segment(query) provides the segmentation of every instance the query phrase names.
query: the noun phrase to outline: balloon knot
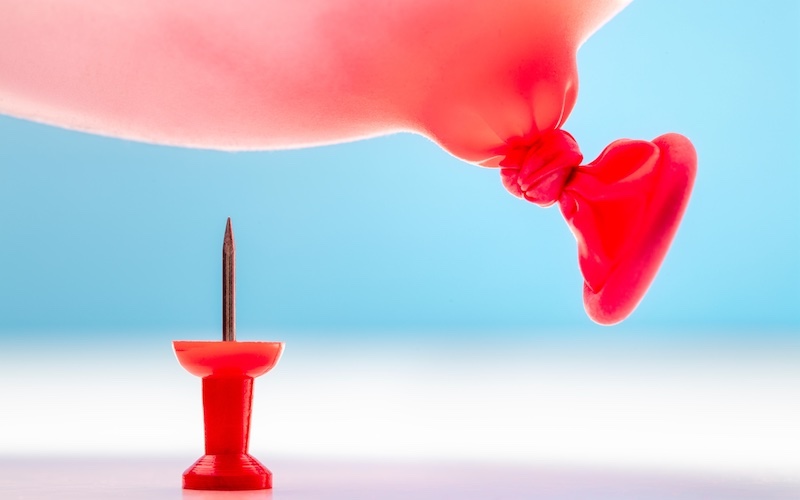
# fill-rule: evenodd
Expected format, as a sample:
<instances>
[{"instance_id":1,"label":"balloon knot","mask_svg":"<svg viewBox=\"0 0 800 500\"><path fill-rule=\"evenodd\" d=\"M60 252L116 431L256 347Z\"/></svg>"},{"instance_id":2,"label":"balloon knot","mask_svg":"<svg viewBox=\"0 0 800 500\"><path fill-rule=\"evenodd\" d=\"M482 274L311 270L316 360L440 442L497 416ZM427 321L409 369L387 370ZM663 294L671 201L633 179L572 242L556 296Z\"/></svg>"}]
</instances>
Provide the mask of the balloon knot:
<instances>
[{"instance_id":1,"label":"balloon knot","mask_svg":"<svg viewBox=\"0 0 800 500\"><path fill-rule=\"evenodd\" d=\"M505 158L500 162L501 179L507 190L514 195L544 207L552 205L558 200L574 169L582 162L583 158L577 143L572 135L560 129L553 129L540 134L533 143L510 146Z\"/></svg>"}]
</instances>

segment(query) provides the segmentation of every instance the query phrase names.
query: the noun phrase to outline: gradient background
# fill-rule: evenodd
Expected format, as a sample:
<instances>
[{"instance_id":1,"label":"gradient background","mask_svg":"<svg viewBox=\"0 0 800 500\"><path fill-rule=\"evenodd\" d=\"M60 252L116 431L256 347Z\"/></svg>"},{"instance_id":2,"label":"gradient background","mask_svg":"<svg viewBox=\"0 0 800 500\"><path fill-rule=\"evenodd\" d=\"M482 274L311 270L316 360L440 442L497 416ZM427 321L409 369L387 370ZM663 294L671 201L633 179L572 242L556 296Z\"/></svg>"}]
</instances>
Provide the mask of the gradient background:
<instances>
[{"instance_id":1,"label":"gradient background","mask_svg":"<svg viewBox=\"0 0 800 500\"><path fill-rule=\"evenodd\" d=\"M800 221L800 175L797 141L800 131L800 9L798 2L638 1L595 34L579 51L580 96L565 129L574 134L589 160L617 137L650 138L672 130L689 136L699 150L699 172L693 198L671 251L643 303L625 323L609 328L596 326L583 314L575 242L557 210L543 210L507 195L495 171L463 164L424 138L405 134L315 149L237 154L161 147L83 134L4 117L0 124L0 455L178 454L192 461L201 451L200 383L180 370L168 342L180 338L217 339L220 325L220 254L225 217L233 218L238 250L238 328L240 340L286 340L288 349L276 370L258 382L252 450L266 461L272 455L582 464L698 470L800 480Z\"/></svg>"}]
</instances>

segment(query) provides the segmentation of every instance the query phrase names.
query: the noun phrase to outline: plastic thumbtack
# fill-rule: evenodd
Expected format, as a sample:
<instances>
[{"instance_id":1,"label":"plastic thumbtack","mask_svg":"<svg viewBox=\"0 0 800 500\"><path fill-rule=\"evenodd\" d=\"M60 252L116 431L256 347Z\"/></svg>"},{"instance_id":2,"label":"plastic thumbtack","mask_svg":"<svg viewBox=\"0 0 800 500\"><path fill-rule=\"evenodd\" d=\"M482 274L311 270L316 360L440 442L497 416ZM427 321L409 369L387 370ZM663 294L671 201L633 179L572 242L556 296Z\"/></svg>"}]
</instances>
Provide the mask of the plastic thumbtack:
<instances>
[{"instance_id":1,"label":"plastic thumbtack","mask_svg":"<svg viewBox=\"0 0 800 500\"><path fill-rule=\"evenodd\" d=\"M264 374L275 366L284 348L283 342L239 342L235 340L235 248L231 223L228 218L223 247L223 341L174 341L173 345L179 364L192 374L202 378L202 389L205 436L205 454L183 473L183 488L195 490L249 490L268 489L272 487L272 473L248 452L254 378Z\"/></svg>"}]
</instances>

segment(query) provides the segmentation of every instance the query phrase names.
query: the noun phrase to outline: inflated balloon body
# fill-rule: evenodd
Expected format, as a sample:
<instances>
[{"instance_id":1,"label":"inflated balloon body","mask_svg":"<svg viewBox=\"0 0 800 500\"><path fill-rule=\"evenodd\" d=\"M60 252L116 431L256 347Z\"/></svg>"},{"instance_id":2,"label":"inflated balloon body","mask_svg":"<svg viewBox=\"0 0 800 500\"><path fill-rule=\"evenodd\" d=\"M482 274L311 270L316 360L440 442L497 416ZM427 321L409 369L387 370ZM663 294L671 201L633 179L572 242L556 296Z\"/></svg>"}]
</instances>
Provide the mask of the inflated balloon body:
<instances>
[{"instance_id":1,"label":"inflated balloon body","mask_svg":"<svg viewBox=\"0 0 800 500\"><path fill-rule=\"evenodd\" d=\"M159 143L227 149L276 149L338 142L400 131L412 131L430 137L453 155L475 164L499 168L504 186L514 195L543 206L557 203L577 239L587 313L605 325L624 319L637 305L657 272L683 214L694 179L697 159L690 141L673 133L648 141L620 140L611 144L595 161L585 164L574 138L560 128L575 104L577 92L576 50L591 34L627 4L629 0L307 0L299 3L288 0L145 0L124 2L0 0L0 112L86 131Z\"/></svg>"}]
</instances>

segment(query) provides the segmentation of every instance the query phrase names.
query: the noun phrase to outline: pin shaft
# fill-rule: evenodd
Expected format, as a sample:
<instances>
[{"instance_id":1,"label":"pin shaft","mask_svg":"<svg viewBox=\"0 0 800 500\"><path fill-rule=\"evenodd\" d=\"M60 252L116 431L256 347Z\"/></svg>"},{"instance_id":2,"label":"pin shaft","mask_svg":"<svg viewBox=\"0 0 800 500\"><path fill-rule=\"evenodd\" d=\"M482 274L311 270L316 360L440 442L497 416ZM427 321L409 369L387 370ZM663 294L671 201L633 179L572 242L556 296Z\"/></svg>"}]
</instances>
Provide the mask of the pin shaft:
<instances>
[{"instance_id":1,"label":"pin shaft","mask_svg":"<svg viewBox=\"0 0 800 500\"><path fill-rule=\"evenodd\" d=\"M231 221L229 217L227 221L223 245L222 258L222 331L223 341L235 341L235 245Z\"/></svg>"}]
</instances>

